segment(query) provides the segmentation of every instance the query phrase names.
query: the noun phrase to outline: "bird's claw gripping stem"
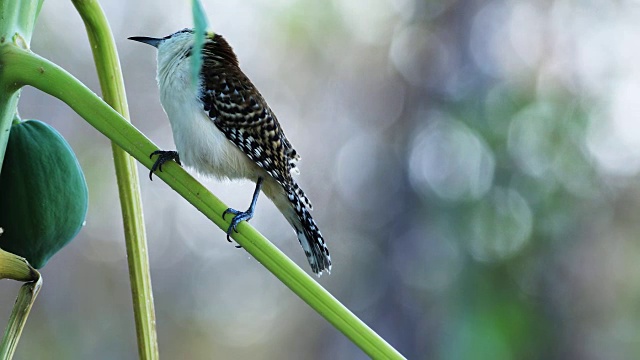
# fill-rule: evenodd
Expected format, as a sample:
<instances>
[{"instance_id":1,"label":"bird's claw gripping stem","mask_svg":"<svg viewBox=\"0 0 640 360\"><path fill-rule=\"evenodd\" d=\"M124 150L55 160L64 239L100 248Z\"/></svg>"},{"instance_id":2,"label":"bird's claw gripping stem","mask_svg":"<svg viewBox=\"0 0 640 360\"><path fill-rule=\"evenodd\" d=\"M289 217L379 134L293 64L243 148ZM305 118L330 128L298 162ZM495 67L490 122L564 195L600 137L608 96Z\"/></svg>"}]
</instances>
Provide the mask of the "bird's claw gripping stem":
<instances>
[{"instance_id":1,"label":"bird's claw gripping stem","mask_svg":"<svg viewBox=\"0 0 640 360\"><path fill-rule=\"evenodd\" d=\"M223 219L227 213L235 214L231 221L230 225L226 232L228 241L231 242L231 238L230 237L233 231L237 232L237 226L240 222L244 220L249 221L253 216L253 211L249 210L245 212L243 212L230 208L229 208L224 211L222 215ZM236 245L236 248L241 248L241 245Z\"/></svg>"},{"instance_id":2,"label":"bird's claw gripping stem","mask_svg":"<svg viewBox=\"0 0 640 360\"><path fill-rule=\"evenodd\" d=\"M263 178L259 177L256 183L256 186L251 203L247 211L242 212L231 208L226 209L222 214L222 218L224 219L227 213L233 214L234 216L231 221L230 225L227 230L227 240L231 243L231 235L233 231L237 232L237 225L242 221L248 221L253 217L255 208L261 187L262 186ZM240 248L239 244L236 248Z\"/></svg>"},{"instance_id":3,"label":"bird's claw gripping stem","mask_svg":"<svg viewBox=\"0 0 640 360\"><path fill-rule=\"evenodd\" d=\"M182 166L180 161L179 156L177 151L170 151L156 150L149 155L151 159L154 155L158 155L158 157L150 170L149 177L152 182L152 176L155 171L158 170L162 172L162 165L168 161L173 160L179 165Z\"/></svg>"}]
</instances>

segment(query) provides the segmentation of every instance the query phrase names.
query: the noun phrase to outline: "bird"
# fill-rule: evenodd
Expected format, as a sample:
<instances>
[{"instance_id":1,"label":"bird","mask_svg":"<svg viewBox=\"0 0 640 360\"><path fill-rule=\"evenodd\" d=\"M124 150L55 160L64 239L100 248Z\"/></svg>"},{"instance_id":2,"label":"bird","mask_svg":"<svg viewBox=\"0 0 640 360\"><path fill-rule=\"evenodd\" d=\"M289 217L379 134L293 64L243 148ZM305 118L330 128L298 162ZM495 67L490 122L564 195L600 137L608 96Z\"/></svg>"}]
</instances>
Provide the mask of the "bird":
<instances>
[{"instance_id":1,"label":"bird","mask_svg":"<svg viewBox=\"0 0 640 360\"><path fill-rule=\"evenodd\" d=\"M332 264L330 254L320 230L309 212L312 208L311 202L293 178L292 173L299 173L296 164L300 157L284 133L275 115L259 91L239 67L239 61L232 48L222 35L207 31L201 53L202 60L197 87L193 85L191 79L191 58L195 37L195 30L186 28L161 38L137 36L128 39L153 46L157 49L157 76L161 104L170 122L176 150L156 150L150 156L157 156L149 174L150 179L155 171L162 171L162 164L172 160L193 169L199 174L223 180L249 179L257 184L249 207L245 212L229 208L222 213L223 218L228 214L234 215L227 230L227 241L240 222L253 218L258 197L261 191L273 202L294 230L313 272L319 277L325 271L330 274Z\"/></svg>"}]
</instances>

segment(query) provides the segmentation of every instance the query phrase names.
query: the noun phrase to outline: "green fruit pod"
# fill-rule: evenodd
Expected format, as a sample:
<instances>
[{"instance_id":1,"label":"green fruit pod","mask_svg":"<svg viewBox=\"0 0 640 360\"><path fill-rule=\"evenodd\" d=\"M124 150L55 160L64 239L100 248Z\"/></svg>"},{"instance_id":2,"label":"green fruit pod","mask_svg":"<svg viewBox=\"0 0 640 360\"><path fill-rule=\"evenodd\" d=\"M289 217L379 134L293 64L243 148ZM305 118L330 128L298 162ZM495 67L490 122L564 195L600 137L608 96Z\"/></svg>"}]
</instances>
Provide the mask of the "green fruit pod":
<instances>
[{"instance_id":1,"label":"green fruit pod","mask_svg":"<svg viewBox=\"0 0 640 360\"><path fill-rule=\"evenodd\" d=\"M73 239L82 227L85 221L88 205L88 191L85 177L74 153L64 138L52 127L38 120L28 120L12 124L0 178L0 226L3 230L0 240L0 248L26 258L32 266L38 269L43 267L53 255Z\"/></svg>"}]
</instances>

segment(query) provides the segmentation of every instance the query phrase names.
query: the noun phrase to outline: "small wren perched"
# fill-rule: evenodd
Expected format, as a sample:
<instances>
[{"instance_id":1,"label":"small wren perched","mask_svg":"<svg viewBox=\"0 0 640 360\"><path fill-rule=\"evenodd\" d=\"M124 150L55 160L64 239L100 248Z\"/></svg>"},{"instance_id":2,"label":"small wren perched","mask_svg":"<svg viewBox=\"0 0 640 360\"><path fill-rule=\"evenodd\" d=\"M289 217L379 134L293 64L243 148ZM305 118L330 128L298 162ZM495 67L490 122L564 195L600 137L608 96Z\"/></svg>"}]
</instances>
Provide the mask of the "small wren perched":
<instances>
[{"instance_id":1,"label":"small wren perched","mask_svg":"<svg viewBox=\"0 0 640 360\"><path fill-rule=\"evenodd\" d=\"M150 155L159 155L149 174L161 169L163 163L172 160L193 168L200 173L222 179L248 179L257 183L249 209L243 212L229 208L222 215L229 213L234 215L227 233L227 239L240 221L251 219L261 190L270 198L294 229L314 273L321 275L323 271L331 272L331 261L328 249L316 224L309 212L311 203L292 177L291 172L297 171L295 162L300 158L286 137L276 117L262 96L245 74L240 70L237 58L227 41L219 34L207 34L202 51L202 65L198 87L192 86L190 60L194 38L193 29L184 29L163 38L133 37L128 39L151 45L157 48L157 77L162 105L169 118L177 151L156 151Z\"/></svg>"}]
</instances>

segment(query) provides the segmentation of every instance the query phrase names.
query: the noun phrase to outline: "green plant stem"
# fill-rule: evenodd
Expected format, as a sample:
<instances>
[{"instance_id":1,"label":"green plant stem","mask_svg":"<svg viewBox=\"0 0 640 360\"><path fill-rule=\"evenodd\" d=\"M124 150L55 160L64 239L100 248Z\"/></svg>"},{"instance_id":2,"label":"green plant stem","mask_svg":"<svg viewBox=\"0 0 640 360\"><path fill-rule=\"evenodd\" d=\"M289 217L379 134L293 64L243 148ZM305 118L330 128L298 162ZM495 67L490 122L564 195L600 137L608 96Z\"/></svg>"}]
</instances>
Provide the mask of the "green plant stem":
<instances>
[{"instance_id":1,"label":"green plant stem","mask_svg":"<svg viewBox=\"0 0 640 360\"><path fill-rule=\"evenodd\" d=\"M1 170L8 141L11 127L17 107L19 92L10 92L0 87L0 170ZM4 189L0 189L1 192Z\"/></svg>"},{"instance_id":2,"label":"green plant stem","mask_svg":"<svg viewBox=\"0 0 640 360\"><path fill-rule=\"evenodd\" d=\"M0 279L11 279L19 281L28 282L35 281L41 277L38 271L30 265L26 259L12 253L0 249Z\"/></svg>"},{"instance_id":3,"label":"green plant stem","mask_svg":"<svg viewBox=\"0 0 640 360\"><path fill-rule=\"evenodd\" d=\"M36 55L13 46L0 46L0 66L7 70L6 84L14 84L18 88L24 85L31 85L63 101L94 127L121 147L148 168L154 163L149 157L150 153L158 149L154 144L85 86L71 75L54 64ZM302 299L370 356L377 359L387 358L394 359L403 359L402 355L352 313L265 238L246 222L241 222L238 227L239 233L233 235L235 240L248 252ZM163 166L163 172L159 172L158 176L223 230L228 229L229 223L220 216L227 207L201 184L175 163L171 162Z\"/></svg>"},{"instance_id":4,"label":"green plant stem","mask_svg":"<svg viewBox=\"0 0 640 360\"><path fill-rule=\"evenodd\" d=\"M12 358L34 301L42 283L39 272L30 266L25 259L0 249L0 278L8 278L23 281L36 281L22 285L20 290L0 346L0 360L6 360ZM18 48L28 49L35 24L42 5L42 0L32 0L8 1L0 0L0 46L8 46ZM16 117L19 92L14 90L12 85L4 80L7 75L7 70L0 65L0 170L2 166L11 126ZM8 191L8 189L0 189L0 191Z\"/></svg>"},{"instance_id":5,"label":"green plant stem","mask_svg":"<svg viewBox=\"0 0 640 360\"><path fill-rule=\"evenodd\" d=\"M30 265L24 258L0 249L0 279L10 279L27 282L21 288L11 314L0 345L0 360L7 360L12 358L14 354L34 301L42 284L42 279L39 272Z\"/></svg>"},{"instance_id":6,"label":"green plant stem","mask_svg":"<svg viewBox=\"0 0 640 360\"><path fill-rule=\"evenodd\" d=\"M28 48L35 23L41 8L43 0L32 0L10 1L0 0L0 45L12 43L17 46ZM19 92L13 92L0 88L0 170L1 170L8 139L9 135L9 131L17 106L19 96ZM0 77L4 75L0 67Z\"/></svg>"},{"instance_id":7,"label":"green plant stem","mask_svg":"<svg viewBox=\"0 0 640 360\"><path fill-rule=\"evenodd\" d=\"M153 296L148 256L148 250L139 185L139 178L135 160L112 141L112 147L125 233L125 238L136 327L139 358L144 359L159 359ZM91 46L104 100L127 120L130 120L124 85L119 59L111 31L105 15L97 0L71 0L84 21Z\"/></svg>"},{"instance_id":8,"label":"green plant stem","mask_svg":"<svg viewBox=\"0 0 640 360\"><path fill-rule=\"evenodd\" d=\"M39 292L42 285L42 280L37 271L38 277L34 281L23 284L20 289L6 328L0 347L0 360L8 360L12 358L15 352L17 345L31 309Z\"/></svg>"}]
</instances>

